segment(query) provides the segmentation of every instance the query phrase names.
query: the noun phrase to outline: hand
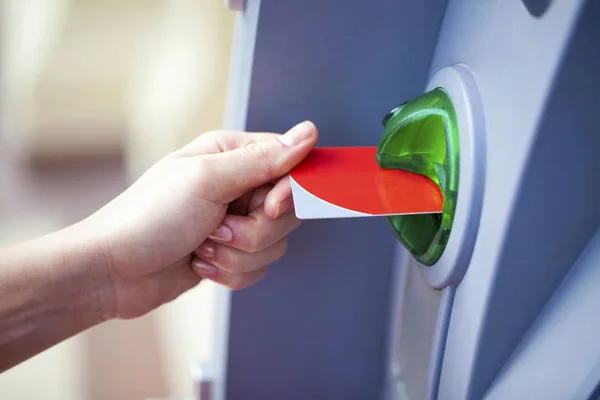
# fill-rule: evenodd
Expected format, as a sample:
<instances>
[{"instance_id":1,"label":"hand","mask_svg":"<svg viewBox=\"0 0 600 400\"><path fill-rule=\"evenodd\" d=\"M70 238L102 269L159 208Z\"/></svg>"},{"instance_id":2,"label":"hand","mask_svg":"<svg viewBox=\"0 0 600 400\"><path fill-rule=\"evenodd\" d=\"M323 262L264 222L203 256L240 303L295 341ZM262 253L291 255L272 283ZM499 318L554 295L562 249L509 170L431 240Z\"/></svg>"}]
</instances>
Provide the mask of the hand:
<instances>
[{"instance_id":1,"label":"hand","mask_svg":"<svg viewBox=\"0 0 600 400\"><path fill-rule=\"evenodd\" d=\"M314 146L318 136L316 127L309 121L294 127L284 135L225 131L209 132L159 161L126 191L82 223L86 230L96 232L109 262L106 274L110 282L106 303L110 314L126 319L142 315L197 285L203 277L235 289L240 289L256 282L266 273L267 265L282 256L286 247L286 235L300 224L292 212L291 191L287 173L306 156Z\"/></svg>"}]
</instances>

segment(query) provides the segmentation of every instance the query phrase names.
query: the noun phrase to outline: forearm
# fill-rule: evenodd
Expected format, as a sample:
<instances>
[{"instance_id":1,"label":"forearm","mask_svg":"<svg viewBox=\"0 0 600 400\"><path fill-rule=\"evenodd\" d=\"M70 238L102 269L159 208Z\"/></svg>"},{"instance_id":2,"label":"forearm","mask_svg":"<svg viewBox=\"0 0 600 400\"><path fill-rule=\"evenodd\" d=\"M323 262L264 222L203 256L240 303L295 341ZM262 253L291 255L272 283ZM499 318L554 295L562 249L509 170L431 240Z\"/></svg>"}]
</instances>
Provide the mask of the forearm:
<instances>
[{"instance_id":1,"label":"forearm","mask_svg":"<svg viewBox=\"0 0 600 400\"><path fill-rule=\"evenodd\" d=\"M0 250L0 372L5 370L58 343L110 317L107 312L107 299L110 299L109 265L100 248L88 238L77 224L63 230Z\"/></svg>"}]
</instances>

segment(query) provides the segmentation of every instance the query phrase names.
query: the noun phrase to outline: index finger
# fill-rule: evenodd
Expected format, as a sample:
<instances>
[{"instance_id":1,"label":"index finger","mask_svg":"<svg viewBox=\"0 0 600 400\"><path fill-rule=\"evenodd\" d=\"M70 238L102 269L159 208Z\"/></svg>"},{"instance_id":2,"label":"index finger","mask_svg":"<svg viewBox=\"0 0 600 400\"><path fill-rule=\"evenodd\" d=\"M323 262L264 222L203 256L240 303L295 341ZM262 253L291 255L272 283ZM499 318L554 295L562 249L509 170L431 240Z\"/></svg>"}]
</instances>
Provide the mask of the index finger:
<instances>
[{"instance_id":1,"label":"index finger","mask_svg":"<svg viewBox=\"0 0 600 400\"><path fill-rule=\"evenodd\" d=\"M264 203L265 211L268 216L272 218L277 218L290 212L293 210L293 203L291 185L289 175L282 177L269 192L266 197Z\"/></svg>"},{"instance_id":2,"label":"index finger","mask_svg":"<svg viewBox=\"0 0 600 400\"><path fill-rule=\"evenodd\" d=\"M172 153L171 155L177 157L191 157L204 154L213 154L225 152L239 148L253 143L257 143L273 139L282 135L277 133L261 132L250 132L227 130L212 131L202 134L188 144Z\"/></svg>"}]
</instances>

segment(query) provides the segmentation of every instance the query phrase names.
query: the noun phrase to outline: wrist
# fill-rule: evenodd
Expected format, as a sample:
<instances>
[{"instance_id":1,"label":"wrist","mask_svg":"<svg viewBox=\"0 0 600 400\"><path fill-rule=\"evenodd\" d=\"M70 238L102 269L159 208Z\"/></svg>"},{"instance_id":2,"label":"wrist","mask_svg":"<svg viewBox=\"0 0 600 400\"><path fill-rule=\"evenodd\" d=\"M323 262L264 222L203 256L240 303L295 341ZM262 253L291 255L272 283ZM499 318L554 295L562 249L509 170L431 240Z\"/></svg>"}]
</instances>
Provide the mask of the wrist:
<instances>
[{"instance_id":1,"label":"wrist","mask_svg":"<svg viewBox=\"0 0 600 400\"><path fill-rule=\"evenodd\" d=\"M115 296L110 255L105 245L99 236L87 229L85 221L56 232L57 237L52 239L61 244L62 250L57 253L61 259L58 264L61 266L57 271L56 281L64 295L62 299L67 302L66 308L85 328L116 317Z\"/></svg>"},{"instance_id":2,"label":"wrist","mask_svg":"<svg viewBox=\"0 0 600 400\"><path fill-rule=\"evenodd\" d=\"M0 254L0 270L2 274L0 281L0 292L2 296L0 303L0 372L70 337L112 317L112 285L109 270L110 265L99 243L80 226L73 226L63 230L1 249Z\"/></svg>"}]
</instances>

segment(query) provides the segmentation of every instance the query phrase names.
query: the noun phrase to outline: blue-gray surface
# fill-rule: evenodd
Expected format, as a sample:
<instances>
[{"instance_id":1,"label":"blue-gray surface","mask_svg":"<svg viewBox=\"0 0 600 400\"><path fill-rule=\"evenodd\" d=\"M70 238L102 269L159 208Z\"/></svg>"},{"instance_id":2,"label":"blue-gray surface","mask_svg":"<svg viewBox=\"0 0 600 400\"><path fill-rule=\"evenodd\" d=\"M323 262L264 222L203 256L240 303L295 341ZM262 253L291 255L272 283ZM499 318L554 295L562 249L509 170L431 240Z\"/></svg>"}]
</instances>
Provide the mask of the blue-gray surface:
<instances>
[{"instance_id":1,"label":"blue-gray surface","mask_svg":"<svg viewBox=\"0 0 600 400\"><path fill-rule=\"evenodd\" d=\"M503 247L499 266L486 316L484 333L481 339L470 398L479 400L485 391L565 276L573 266L600 223L600 186L597 181L600 168L600 140L597 111L600 104L597 97L600 90L600 48L597 43L600 27L597 22L600 15L600 2L590 0L583 9L557 74L536 134L536 138L521 185L520 191Z\"/></svg>"},{"instance_id":2,"label":"blue-gray surface","mask_svg":"<svg viewBox=\"0 0 600 400\"><path fill-rule=\"evenodd\" d=\"M486 400L523 399L543 399L598 400L600 392L590 396L595 390L600 380L600 314L597 309L600 302L600 292L597 287L600 279L600 228L595 234L523 339L486 395Z\"/></svg>"},{"instance_id":3,"label":"blue-gray surface","mask_svg":"<svg viewBox=\"0 0 600 400\"><path fill-rule=\"evenodd\" d=\"M253 288L233 294L228 358L227 399L372 399L378 396L383 385L391 271L395 240L384 219L353 219L346 220L307 221L291 238L288 254L281 261L272 265L266 279ZM263 0L259 19L247 121L247 130L283 131L303 119L312 119L320 128L320 146L345 145L376 145L382 132L381 118L394 106L422 92L424 87L445 1L400 2L389 0L357 1L324 1L320 0L286 1Z\"/></svg>"}]
</instances>

